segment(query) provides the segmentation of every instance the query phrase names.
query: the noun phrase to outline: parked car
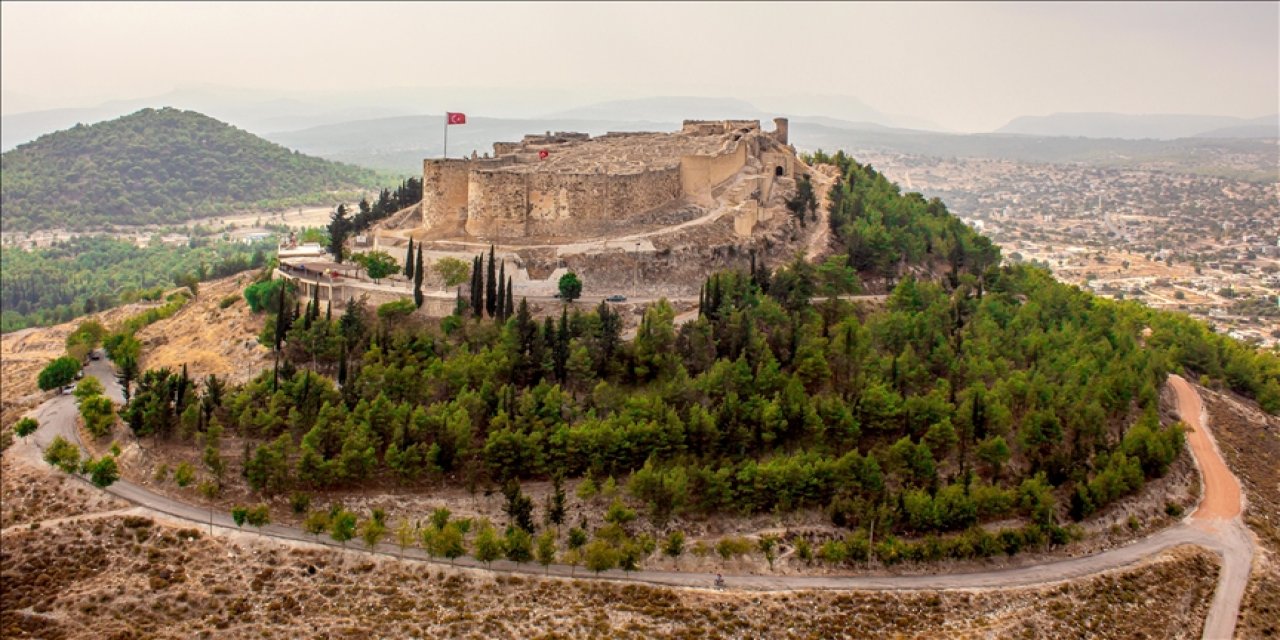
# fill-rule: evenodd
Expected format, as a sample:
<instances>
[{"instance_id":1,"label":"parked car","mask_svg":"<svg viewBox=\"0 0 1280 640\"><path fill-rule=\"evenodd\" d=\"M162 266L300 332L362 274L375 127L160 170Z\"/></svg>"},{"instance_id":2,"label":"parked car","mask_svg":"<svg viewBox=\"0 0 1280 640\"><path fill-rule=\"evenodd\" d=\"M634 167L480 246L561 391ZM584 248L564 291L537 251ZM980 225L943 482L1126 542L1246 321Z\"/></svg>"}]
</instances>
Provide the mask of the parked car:
<instances>
[{"instance_id":1,"label":"parked car","mask_svg":"<svg viewBox=\"0 0 1280 640\"><path fill-rule=\"evenodd\" d=\"M626 296L619 294L615 294L606 298L606 301L611 302L624 302L627 300Z\"/></svg>"},{"instance_id":2,"label":"parked car","mask_svg":"<svg viewBox=\"0 0 1280 640\"><path fill-rule=\"evenodd\" d=\"M73 393L75 389L75 385L65 385L61 390L62 395L69 395Z\"/></svg>"},{"instance_id":3,"label":"parked car","mask_svg":"<svg viewBox=\"0 0 1280 640\"><path fill-rule=\"evenodd\" d=\"M90 359L95 361L101 359L101 353L95 349L90 354Z\"/></svg>"}]
</instances>

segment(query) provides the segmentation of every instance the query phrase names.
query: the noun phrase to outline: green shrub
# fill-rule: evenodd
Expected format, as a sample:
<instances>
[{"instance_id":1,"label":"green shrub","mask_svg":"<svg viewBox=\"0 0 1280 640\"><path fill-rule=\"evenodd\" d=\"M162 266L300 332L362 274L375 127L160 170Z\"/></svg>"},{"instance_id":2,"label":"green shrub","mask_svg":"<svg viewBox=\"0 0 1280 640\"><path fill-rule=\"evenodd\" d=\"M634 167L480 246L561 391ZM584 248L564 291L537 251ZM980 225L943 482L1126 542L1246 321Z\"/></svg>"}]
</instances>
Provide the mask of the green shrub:
<instances>
[{"instance_id":1,"label":"green shrub","mask_svg":"<svg viewBox=\"0 0 1280 640\"><path fill-rule=\"evenodd\" d=\"M75 378L76 373L81 369L80 361L70 356L63 356L52 361L39 373L37 382L40 389L46 391L58 388L71 383Z\"/></svg>"},{"instance_id":2,"label":"green shrub","mask_svg":"<svg viewBox=\"0 0 1280 640\"><path fill-rule=\"evenodd\" d=\"M186 462L182 462L176 468L174 476L176 484L180 487L185 487L190 485L195 479L195 471L192 465Z\"/></svg>"}]
</instances>

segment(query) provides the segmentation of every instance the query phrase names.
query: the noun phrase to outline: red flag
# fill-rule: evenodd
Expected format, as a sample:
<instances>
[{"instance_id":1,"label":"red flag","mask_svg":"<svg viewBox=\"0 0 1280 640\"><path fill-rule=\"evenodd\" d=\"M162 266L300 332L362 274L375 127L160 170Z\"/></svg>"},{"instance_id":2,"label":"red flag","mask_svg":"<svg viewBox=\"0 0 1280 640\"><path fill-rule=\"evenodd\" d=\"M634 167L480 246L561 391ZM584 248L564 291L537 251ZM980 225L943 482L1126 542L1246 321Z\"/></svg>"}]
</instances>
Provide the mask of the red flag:
<instances>
[{"instance_id":1,"label":"red flag","mask_svg":"<svg viewBox=\"0 0 1280 640\"><path fill-rule=\"evenodd\" d=\"M541 149L538 154L540 159L544 160L549 156L549 152L545 149Z\"/></svg>"},{"instance_id":2,"label":"red flag","mask_svg":"<svg viewBox=\"0 0 1280 640\"><path fill-rule=\"evenodd\" d=\"M446 113L447 119L447 125L461 125L466 124L466 116L464 113L448 112Z\"/></svg>"}]
</instances>

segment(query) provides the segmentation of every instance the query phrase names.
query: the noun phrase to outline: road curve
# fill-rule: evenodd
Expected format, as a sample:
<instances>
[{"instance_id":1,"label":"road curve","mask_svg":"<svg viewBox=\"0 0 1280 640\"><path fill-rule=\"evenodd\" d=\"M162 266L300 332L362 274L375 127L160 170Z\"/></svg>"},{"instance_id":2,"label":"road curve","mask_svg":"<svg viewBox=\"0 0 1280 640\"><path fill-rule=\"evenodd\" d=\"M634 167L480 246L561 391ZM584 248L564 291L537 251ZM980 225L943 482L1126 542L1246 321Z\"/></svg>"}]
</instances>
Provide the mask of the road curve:
<instances>
[{"instance_id":1,"label":"road curve","mask_svg":"<svg viewBox=\"0 0 1280 640\"><path fill-rule=\"evenodd\" d=\"M1218 551L1223 557L1218 583L1206 621L1202 637L1215 639L1232 637L1251 569L1254 550L1251 535L1241 517L1244 501L1240 483L1225 463L1206 424L1207 420L1199 393L1182 376L1170 375L1169 383L1177 397L1178 413L1188 428L1187 439L1203 481L1203 493L1201 501L1184 525L1204 532L1218 540Z\"/></svg>"},{"instance_id":2,"label":"road curve","mask_svg":"<svg viewBox=\"0 0 1280 640\"><path fill-rule=\"evenodd\" d=\"M1180 416L1191 427L1187 437L1197 465L1205 479L1204 497L1195 511L1178 524L1124 546L1094 554L1023 567L976 572L901 576L816 576L740 575L728 577L732 589L778 591L803 589L936 590L1030 586L1074 579L1129 566L1176 546L1190 544L1205 547L1222 556L1224 560L1202 638L1216 640L1231 637L1251 565L1253 544L1240 518L1240 486L1223 461L1201 419L1200 397L1184 379L1171 375L1170 384L1177 395ZM453 565L504 572L638 582L660 585L706 588L711 585L715 574L672 571L609 571L578 576L576 567L555 564L545 568L502 561L485 566L471 558L461 558ZM105 490L155 513L202 527L231 529L236 526L227 514L184 503L123 480ZM75 405L71 396L58 396L42 404L36 412L41 425L36 435L13 447L18 455L36 456L56 434L80 444L75 422ZM289 526L268 525L259 531L264 536L334 547L338 545ZM429 558L421 549L401 549L387 542L372 549L345 547L354 551L443 564ZM92 362L87 373L100 377L111 395L118 397L119 390L108 362Z\"/></svg>"}]
</instances>

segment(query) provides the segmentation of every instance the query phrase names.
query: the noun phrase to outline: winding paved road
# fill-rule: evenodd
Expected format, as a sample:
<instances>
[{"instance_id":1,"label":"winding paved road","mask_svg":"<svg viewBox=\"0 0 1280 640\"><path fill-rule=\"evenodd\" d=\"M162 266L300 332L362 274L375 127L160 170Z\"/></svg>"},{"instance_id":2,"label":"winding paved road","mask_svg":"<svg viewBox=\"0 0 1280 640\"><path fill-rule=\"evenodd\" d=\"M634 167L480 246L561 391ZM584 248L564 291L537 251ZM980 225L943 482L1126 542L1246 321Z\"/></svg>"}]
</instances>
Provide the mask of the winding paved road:
<instances>
[{"instance_id":1,"label":"winding paved road","mask_svg":"<svg viewBox=\"0 0 1280 640\"><path fill-rule=\"evenodd\" d=\"M1132 565L1172 547L1188 544L1206 547L1224 558L1202 638L1214 640L1231 638L1252 562L1253 542L1241 519L1241 492L1239 483L1226 466L1204 424L1200 397L1184 379L1171 375L1170 384L1177 395L1180 416L1191 428L1187 438L1204 480L1204 494L1200 505L1183 522L1130 544L1098 553L1031 566L978 572L901 576L817 576L739 575L728 577L732 589L773 591L807 589L916 590L994 588L1037 585L1073 579ZM461 558L455 565L506 572L626 581L675 586L706 588L713 583L714 574L671 571L608 571L595 576L587 572L577 577L575 567L554 564L546 569L499 560L487 568L471 558ZM229 529L236 528L229 515L175 500L122 480L105 490L141 507L141 511L178 519L197 525ZM41 425L36 434L13 447L16 454L35 458L56 434L79 444L73 397L60 395L42 404L35 413ZM314 537L293 526L268 525L260 533L273 538L338 547L330 541ZM400 550L391 543L383 543L371 550L353 546L349 550L431 562L421 549ZM120 400L120 390L109 363L104 360L91 363L86 372L100 378L111 396Z\"/></svg>"}]
</instances>

